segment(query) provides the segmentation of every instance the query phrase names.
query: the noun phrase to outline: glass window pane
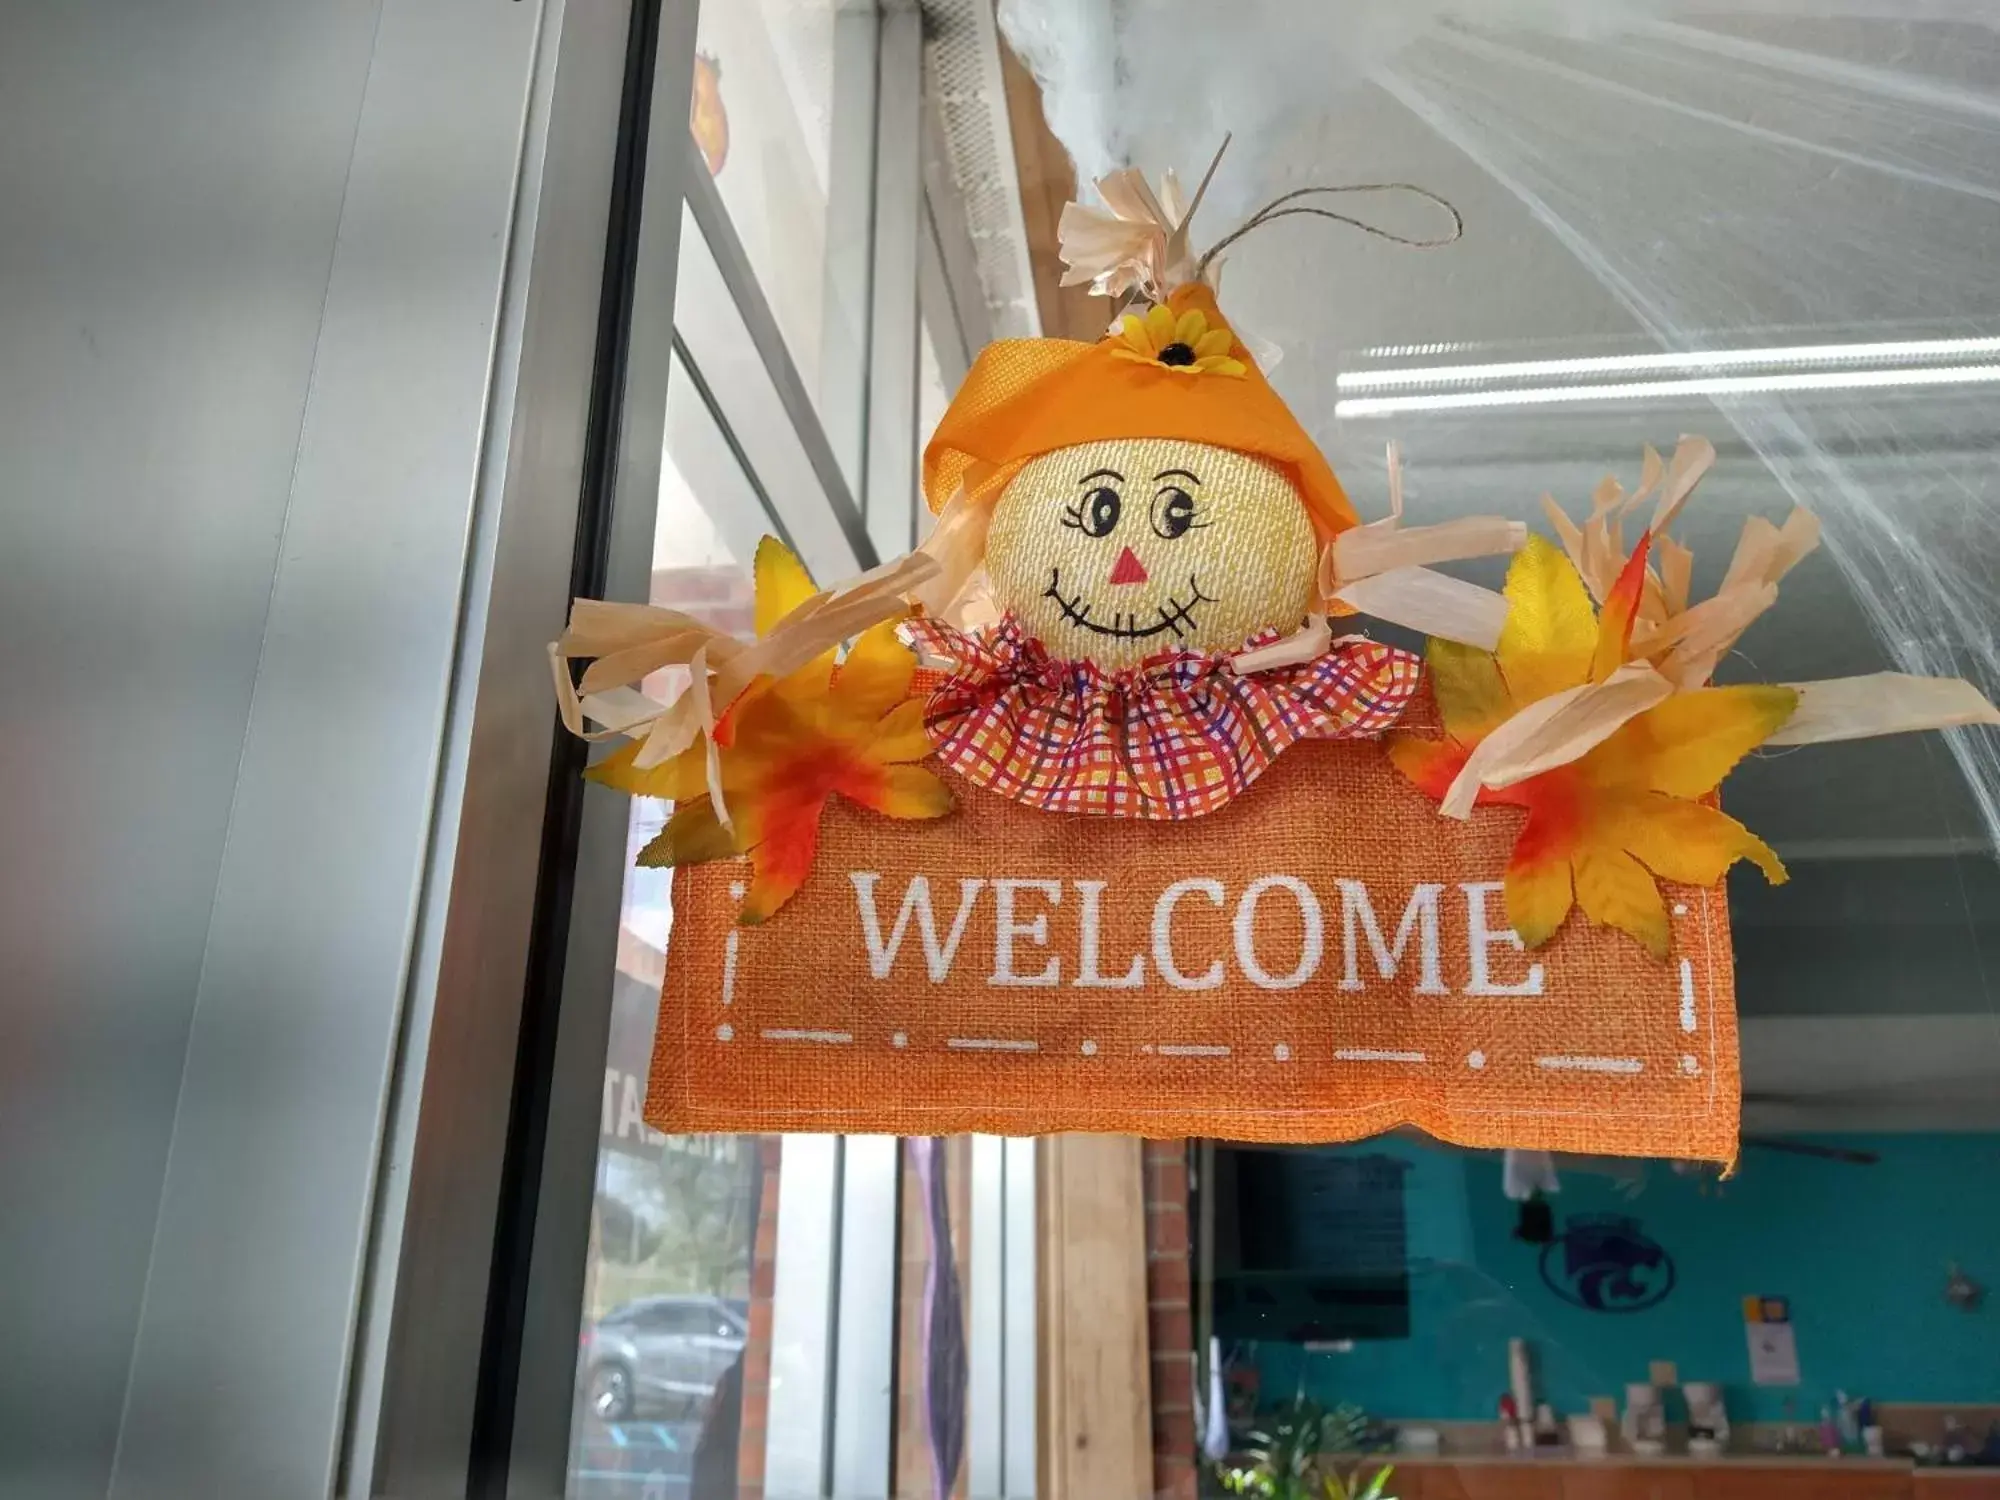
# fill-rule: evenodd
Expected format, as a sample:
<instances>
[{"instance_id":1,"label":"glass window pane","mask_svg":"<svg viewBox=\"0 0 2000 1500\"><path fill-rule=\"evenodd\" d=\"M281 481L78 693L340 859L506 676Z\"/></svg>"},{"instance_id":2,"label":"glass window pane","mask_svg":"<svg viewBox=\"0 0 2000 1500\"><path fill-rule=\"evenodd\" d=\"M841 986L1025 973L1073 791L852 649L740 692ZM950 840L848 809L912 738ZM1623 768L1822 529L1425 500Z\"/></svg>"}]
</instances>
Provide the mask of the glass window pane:
<instances>
[{"instance_id":1,"label":"glass window pane","mask_svg":"<svg viewBox=\"0 0 2000 1500\"><path fill-rule=\"evenodd\" d=\"M926 310L919 318L919 357L917 443L920 463L922 449L944 415L952 394L941 371L930 312ZM916 535L912 539L913 545L929 534L934 521L927 502L919 495L914 511Z\"/></svg>"},{"instance_id":2,"label":"glass window pane","mask_svg":"<svg viewBox=\"0 0 2000 1500\"><path fill-rule=\"evenodd\" d=\"M840 402L865 360L867 217L872 162L873 20L863 7L842 6L838 0L733 0L700 8L693 130L752 270L809 393L834 392L836 412L822 417L845 459L845 427L859 407Z\"/></svg>"},{"instance_id":3,"label":"glass window pane","mask_svg":"<svg viewBox=\"0 0 2000 1500\"><path fill-rule=\"evenodd\" d=\"M579 1352L568 1493L578 1500L618 1500L735 1492L758 1220L765 1204L766 1151L754 1137L666 1137L643 1124L643 1105L671 920L670 872L637 866L636 855L662 829L671 807L655 798L632 801L628 860L600 1127L600 1152ZM753 594L743 559L767 525L761 506L683 365L672 370L650 602L690 612L712 624L749 633Z\"/></svg>"}]
</instances>

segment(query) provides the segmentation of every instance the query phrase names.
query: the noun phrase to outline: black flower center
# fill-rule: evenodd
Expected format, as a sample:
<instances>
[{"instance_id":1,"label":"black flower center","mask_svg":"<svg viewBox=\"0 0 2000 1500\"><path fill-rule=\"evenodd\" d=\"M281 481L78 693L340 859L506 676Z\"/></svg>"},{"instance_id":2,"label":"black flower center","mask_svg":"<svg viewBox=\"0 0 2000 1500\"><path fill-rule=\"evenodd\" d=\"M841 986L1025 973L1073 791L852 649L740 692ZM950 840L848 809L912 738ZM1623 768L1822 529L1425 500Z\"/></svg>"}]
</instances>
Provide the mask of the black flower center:
<instances>
[{"instance_id":1,"label":"black flower center","mask_svg":"<svg viewBox=\"0 0 2000 1500\"><path fill-rule=\"evenodd\" d=\"M1176 341L1166 346L1159 351L1157 358L1163 364L1179 367L1192 366L1196 361L1196 353L1192 346L1185 342Z\"/></svg>"}]
</instances>

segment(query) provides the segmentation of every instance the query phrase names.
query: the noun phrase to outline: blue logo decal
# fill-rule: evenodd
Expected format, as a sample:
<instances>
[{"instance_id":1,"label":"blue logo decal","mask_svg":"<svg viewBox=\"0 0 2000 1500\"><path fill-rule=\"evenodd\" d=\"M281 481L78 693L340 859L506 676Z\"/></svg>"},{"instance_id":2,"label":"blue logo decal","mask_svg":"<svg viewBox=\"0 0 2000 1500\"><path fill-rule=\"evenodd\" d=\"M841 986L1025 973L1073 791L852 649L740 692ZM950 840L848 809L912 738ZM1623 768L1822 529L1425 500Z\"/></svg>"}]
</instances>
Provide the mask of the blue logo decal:
<instances>
[{"instance_id":1,"label":"blue logo decal","mask_svg":"<svg viewBox=\"0 0 2000 1500\"><path fill-rule=\"evenodd\" d=\"M1643 1233L1637 1220L1615 1215L1580 1215L1569 1220L1561 1235L1543 1248L1540 1263L1541 1277L1552 1292L1569 1303L1592 1311L1621 1313L1638 1312L1656 1306L1668 1296L1675 1284L1675 1268L1667 1252Z\"/></svg>"}]
</instances>

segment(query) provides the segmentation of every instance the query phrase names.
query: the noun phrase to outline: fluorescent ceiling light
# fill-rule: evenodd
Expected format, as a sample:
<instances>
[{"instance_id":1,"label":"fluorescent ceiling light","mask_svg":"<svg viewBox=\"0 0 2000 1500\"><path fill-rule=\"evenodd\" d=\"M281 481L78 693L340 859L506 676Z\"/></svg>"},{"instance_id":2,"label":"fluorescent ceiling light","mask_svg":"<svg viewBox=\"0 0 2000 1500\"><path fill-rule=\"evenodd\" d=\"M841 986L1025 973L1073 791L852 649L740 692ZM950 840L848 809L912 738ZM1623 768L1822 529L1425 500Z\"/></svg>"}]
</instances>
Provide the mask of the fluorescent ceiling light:
<instances>
[{"instance_id":1,"label":"fluorescent ceiling light","mask_svg":"<svg viewBox=\"0 0 2000 1500\"><path fill-rule=\"evenodd\" d=\"M1769 392L2000 383L2000 365L1985 364L1694 378L1689 379L1450 392L1337 400L1333 414L1338 418L1377 416L1401 412L1488 408L1695 396L1747 395Z\"/></svg>"},{"instance_id":2,"label":"fluorescent ceiling light","mask_svg":"<svg viewBox=\"0 0 2000 1500\"><path fill-rule=\"evenodd\" d=\"M1429 385L1686 370L1706 370L1814 363L1901 361L2000 354L2000 337L1731 349L1450 366L1344 373L1337 377L1337 389L1356 392Z\"/></svg>"}]
</instances>

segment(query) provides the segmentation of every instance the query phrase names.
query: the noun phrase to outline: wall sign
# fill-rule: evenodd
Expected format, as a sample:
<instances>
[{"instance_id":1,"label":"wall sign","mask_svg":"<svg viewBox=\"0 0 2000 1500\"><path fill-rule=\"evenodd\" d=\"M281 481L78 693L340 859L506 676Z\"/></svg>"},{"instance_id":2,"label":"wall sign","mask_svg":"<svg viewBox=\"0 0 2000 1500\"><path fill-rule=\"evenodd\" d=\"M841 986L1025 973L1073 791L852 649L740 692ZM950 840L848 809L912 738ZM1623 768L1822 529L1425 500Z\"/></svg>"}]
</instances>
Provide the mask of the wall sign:
<instances>
[{"instance_id":1,"label":"wall sign","mask_svg":"<svg viewBox=\"0 0 2000 1500\"><path fill-rule=\"evenodd\" d=\"M1788 1298L1750 1295L1743 1304L1752 1383L1761 1386L1798 1386L1801 1380L1795 1328L1790 1318Z\"/></svg>"}]
</instances>

